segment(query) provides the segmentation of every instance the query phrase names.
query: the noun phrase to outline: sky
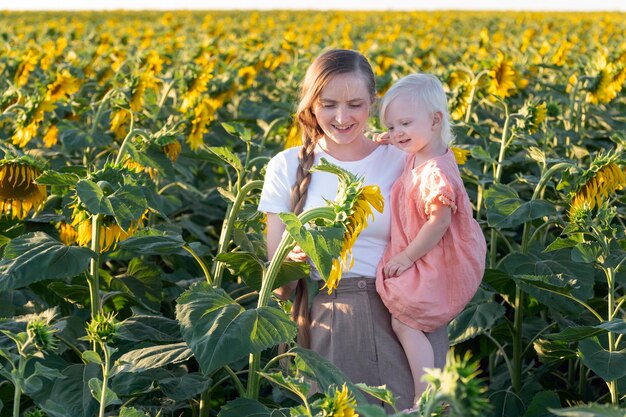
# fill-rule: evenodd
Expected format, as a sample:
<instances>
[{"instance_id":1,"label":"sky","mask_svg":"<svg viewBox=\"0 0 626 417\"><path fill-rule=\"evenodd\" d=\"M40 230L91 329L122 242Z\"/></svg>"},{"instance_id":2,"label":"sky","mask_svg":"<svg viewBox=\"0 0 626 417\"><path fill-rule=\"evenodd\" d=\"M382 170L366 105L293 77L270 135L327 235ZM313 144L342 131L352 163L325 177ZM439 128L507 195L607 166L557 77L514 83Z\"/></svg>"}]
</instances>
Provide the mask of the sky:
<instances>
[{"instance_id":1,"label":"sky","mask_svg":"<svg viewBox=\"0 0 626 417\"><path fill-rule=\"evenodd\" d=\"M367 10L494 10L588 11L626 11L626 0L472 0L348 0L17 0L0 0L0 10L108 10L115 9L138 10L148 9L157 10L204 10L227 9L317 9L323 10L336 9Z\"/></svg>"}]
</instances>

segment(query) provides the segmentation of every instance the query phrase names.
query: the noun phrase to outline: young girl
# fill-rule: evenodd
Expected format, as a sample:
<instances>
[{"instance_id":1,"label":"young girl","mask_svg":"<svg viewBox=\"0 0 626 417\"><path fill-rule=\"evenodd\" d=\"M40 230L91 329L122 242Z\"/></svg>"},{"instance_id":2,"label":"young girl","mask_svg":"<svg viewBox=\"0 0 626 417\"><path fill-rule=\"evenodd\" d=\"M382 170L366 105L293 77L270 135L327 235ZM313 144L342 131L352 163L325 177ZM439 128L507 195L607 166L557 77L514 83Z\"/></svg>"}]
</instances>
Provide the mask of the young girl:
<instances>
[{"instance_id":1,"label":"young girl","mask_svg":"<svg viewBox=\"0 0 626 417\"><path fill-rule=\"evenodd\" d=\"M426 368L433 368L433 348L425 334L446 327L448 322L458 314L475 294L484 273L486 245L482 230L472 216L472 209L453 154L447 146L452 137L446 98L442 85L436 77L426 74L414 74L401 79L390 88L381 101L380 117L388 132L392 144L410 154L403 172L393 186L391 193L391 237L377 271L376 288L392 316L392 326L406 353L415 387L414 405L428 385L420 380Z\"/></svg>"}]
</instances>

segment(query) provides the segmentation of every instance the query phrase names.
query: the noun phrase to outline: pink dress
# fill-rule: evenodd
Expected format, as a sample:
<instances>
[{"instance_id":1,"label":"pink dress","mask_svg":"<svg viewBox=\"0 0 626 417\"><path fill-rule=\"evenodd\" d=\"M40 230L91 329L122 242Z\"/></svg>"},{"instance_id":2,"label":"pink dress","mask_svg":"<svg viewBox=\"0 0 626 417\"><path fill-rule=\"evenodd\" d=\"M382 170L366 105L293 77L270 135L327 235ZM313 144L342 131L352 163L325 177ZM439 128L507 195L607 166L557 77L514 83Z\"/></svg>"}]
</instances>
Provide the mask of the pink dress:
<instances>
[{"instance_id":1,"label":"pink dress","mask_svg":"<svg viewBox=\"0 0 626 417\"><path fill-rule=\"evenodd\" d=\"M391 193L391 237L377 270L376 287L384 303L394 317L408 326L426 332L432 331L444 325L461 312L474 295L484 275L486 251L486 243L482 230L474 218L468 195L465 189L452 151L448 149L445 154L427 161L413 169L415 156L410 157L402 174L393 187ZM382 268L389 259L405 249L428 219L430 206L434 201L452 208L452 221L447 231L435 247L399 276L390 278L383 277Z\"/></svg>"}]
</instances>

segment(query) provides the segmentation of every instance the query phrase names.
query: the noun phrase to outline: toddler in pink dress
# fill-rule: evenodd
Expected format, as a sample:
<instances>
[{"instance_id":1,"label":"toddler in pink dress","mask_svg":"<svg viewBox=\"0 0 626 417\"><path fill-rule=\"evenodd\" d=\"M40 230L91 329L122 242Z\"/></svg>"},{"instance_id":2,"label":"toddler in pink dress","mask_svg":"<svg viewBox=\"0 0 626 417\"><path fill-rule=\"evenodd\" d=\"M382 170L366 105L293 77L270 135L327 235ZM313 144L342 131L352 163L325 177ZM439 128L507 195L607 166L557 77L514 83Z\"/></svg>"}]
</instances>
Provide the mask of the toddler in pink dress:
<instances>
[{"instance_id":1,"label":"toddler in pink dress","mask_svg":"<svg viewBox=\"0 0 626 417\"><path fill-rule=\"evenodd\" d=\"M425 334L441 328L462 311L475 293L482 279L485 267L486 245L482 230L476 221L453 154L447 145L452 138L446 96L440 81L434 76L426 74L412 74L400 80L392 86L382 99L380 114L381 120L386 127L392 144L410 154L402 175L395 183L391 192L391 238L377 271L376 284L377 290L392 316L392 326L406 353L415 385L415 403L428 385L421 380L423 369L434 367L433 350Z\"/></svg>"}]
</instances>

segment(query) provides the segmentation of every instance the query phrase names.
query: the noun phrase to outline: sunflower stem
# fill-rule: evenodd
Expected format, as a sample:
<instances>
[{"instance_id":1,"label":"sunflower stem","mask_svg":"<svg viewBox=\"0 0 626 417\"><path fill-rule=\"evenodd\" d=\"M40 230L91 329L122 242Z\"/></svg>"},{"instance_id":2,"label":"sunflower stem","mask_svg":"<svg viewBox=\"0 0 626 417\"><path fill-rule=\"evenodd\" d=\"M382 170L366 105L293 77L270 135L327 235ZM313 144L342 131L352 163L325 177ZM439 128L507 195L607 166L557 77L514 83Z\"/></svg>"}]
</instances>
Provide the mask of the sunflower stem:
<instances>
[{"instance_id":1,"label":"sunflower stem","mask_svg":"<svg viewBox=\"0 0 626 417\"><path fill-rule=\"evenodd\" d=\"M22 390L22 384L24 377L25 369L27 361L27 358L21 355L20 355L17 372L16 378L14 380L14 390L13 417L20 417L20 405Z\"/></svg>"},{"instance_id":2,"label":"sunflower stem","mask_svg":"<svg viewBox=\"0 0 626 417\"><path fill-rule=\"evenodd\" d=\"M103 379L101 393L100 398L99 413L99 417L104 417L105 413L106 403L106 395L109 376L110 360L110 354L109 349L107 345L103 343L101 347L103 351L104 357L104 362L102 366L103 372Z\"/></svg>"},{"instance_id":3,"label":"sunflower stem","mask_svg":"<svg viewBox=\"0 0 626 417\"><path fill-rule=\"evenodd\" d=\"M110 89L104 96L100 102L94 118L90 132L90 136L94 136L96 130L100 119L104 109L105 104L107 103L114 90Z\"/></svg>"},{"instance_id":4,"label":"sunflower stem","mask_svg":"<svg viewBox=\"0 0 626 417\"><path fill-rule=\"evenodd\" d=\"M284 233L270 264L264 274L263 280L259 294L259 298L257 304L257 308L266 306L270 300L275 280L285 258L295 245L295 241L288 233ZM252 353L249 357L249 371L246 398L257 399L260 386L260 377L259 373L260 367L260 353ZM315 219L322 218L333 221L336 216L334 209L331 207L312 208L302 213L297 217L303 225Z\"/></svg>"},{"instance_id":5,"label":"sunflower stem","mask_svg":"<svg viewBox=\"0 0 626 417\"><path fill-rule=\"evenodd\" d=\"M91 249L96 256L90 260L90 271L88 283L90 292L91 312L91 318L93 319L101 312L99 290L99 268L101 252L100 251L100 232L101 214L94 214L92 217L92 230Z\"/></svg>"},{"instance_id":6,"label":"sunflower stem","mask_svg":"<svg viewBox=\"0 0 626 417\"><path fill-rule=\"evenodd\" d=\"M238 192L234 202L228 207L224 223L222 225L222 230L220 234L216 256L225 252L229 243L236 220L244 200L247 196L249 192L255 189L261 189L263 185L263 180L256 180L246 183ZM214 286L218 289L221 285L222 277L225 265L223 262L216 260L212 267L212 274L214 278Z\"/></svg>"}]
</instances>

